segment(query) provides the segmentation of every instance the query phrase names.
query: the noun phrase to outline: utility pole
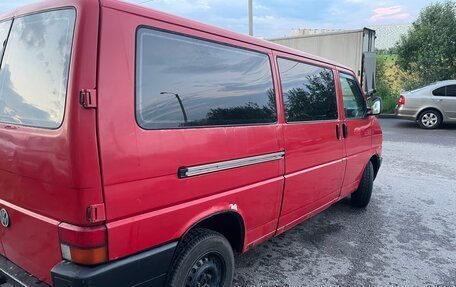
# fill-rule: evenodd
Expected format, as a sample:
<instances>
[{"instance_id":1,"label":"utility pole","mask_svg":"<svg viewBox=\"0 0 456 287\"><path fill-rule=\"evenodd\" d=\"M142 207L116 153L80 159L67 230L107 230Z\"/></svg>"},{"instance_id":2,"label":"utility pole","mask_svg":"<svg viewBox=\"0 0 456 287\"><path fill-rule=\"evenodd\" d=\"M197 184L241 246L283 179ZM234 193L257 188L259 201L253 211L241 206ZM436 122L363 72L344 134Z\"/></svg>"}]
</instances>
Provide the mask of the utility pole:
<instances>
[{"instance_id":1,"label":"utility pole","mask_svg":"<svg viewBox=\"0 0 456 287\"><path fill-rule=\"evenodd\" d=\"M249 35L252 36L253 36L253 8L252 1L254 0L248 0L248 4L249 22Z\"/></svg>"}]
</instances>

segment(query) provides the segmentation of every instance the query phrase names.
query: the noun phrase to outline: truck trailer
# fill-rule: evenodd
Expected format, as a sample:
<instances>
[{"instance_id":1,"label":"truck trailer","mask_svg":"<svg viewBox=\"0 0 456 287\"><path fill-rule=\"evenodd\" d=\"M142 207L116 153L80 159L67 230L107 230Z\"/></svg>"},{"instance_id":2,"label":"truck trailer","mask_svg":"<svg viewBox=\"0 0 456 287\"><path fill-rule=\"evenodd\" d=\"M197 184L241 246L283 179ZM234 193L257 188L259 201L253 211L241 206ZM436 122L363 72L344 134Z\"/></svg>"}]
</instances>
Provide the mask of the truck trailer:
<instances>
[{"instance_id":1,"label":"truck trailer","mask_svg":"<svg viewBox=\"0 0 456 287\"><path fill-rule=\"evenodd\" d=\"M338 31L326 33L315 33L315 30L298 30L300 32L305 31L313 33L311 34L302 35L280 38L270 39L270 41L279 44L295 49L312 54L335 61L348 67L355 71L360 82L366 94L370 95L375 91L376 81L375 77L376 71L376 61L375 44L376 34L375 30L364 28L363 29L347 31Z\"/></svg>"}]
</instances>

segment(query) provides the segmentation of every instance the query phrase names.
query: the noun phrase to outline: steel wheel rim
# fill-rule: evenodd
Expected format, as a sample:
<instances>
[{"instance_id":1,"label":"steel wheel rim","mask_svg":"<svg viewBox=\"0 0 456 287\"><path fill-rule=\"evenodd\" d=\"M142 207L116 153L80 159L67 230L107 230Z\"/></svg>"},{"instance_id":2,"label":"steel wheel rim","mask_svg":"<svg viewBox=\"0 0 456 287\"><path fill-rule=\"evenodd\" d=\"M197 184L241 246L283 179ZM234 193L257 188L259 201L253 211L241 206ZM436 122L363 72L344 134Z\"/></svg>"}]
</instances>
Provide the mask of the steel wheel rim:
<instances>
[{"instance_id":1,"label":"steel wheel rim","mask_svg":"<svg viewBox=\"0 0 456 287\"><path fill-rule=\"evenodd\" d=\"M186 287L218 287L222 286L225 279L226 269L225 263L220 254L212 252L203 256L197 260L189 271L187 275Z\"/></svg>"},{"instance_id":2,"label":"steel wheel rim","mask_svg":"<svg viewBox=\"0 0 456 287\"><path fill-rule=\"evenodd\" d=\"M428 127L432 127L436 125L438 121L438 118L436 114L430 112L423 114L421 121L424 126Z\"/></svg>"}]
</instances>

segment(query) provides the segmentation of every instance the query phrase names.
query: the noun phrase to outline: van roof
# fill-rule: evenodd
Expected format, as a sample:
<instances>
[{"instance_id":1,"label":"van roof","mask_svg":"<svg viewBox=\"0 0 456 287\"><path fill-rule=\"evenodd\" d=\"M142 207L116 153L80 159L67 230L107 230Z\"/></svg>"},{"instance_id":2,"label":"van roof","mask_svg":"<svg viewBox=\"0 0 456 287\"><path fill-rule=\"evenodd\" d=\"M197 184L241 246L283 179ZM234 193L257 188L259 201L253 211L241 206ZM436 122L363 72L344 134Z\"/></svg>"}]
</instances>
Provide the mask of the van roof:
<instances>
[{"instance_id":1,"label":"van roof","mask_svg":"<svg viewBox=\"0 0 456 287\"><path fill-rule=\"evenodd\" d=\"M0 15L0 19L4 19L26 14L39 10L49 9L51 7L68 6L72 3L78 2L79 6L89 2L100 1L102 6L158 20L198 30L212 34L236 40L273 50L287 53L318 61L327 64L349 70L351 69L343 65L330 60L294 49L250 36L234 32L228 30L181 17L170 14L135 4L117 0L49 0L22 7L2 15Z\"/></svg>"}]
</instances>

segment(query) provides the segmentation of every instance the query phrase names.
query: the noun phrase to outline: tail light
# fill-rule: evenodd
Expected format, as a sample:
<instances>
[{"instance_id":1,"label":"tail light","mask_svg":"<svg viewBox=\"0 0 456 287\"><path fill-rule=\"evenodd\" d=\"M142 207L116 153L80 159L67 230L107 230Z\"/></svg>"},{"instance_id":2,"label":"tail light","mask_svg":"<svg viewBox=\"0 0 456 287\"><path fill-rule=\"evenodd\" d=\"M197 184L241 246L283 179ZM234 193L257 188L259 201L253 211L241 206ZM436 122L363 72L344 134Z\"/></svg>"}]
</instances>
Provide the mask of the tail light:
<instances>
[{"instance_id":1,"label":"tail light","mask_svg":"<svg viewBox=\"0 0 456 287\"><path fill-rule=\"evenodd\" d=\"M107 237L106 226L96 227L79 227L65 223L59 224L59 234L62 257L71 262L83 265L95 265L103 263L108 260Z\"/></svg>"},{"instance_id":2,"label":"tail light","mask_svg":"<svg viewBox=\"0 0 456 287\"><path fill-rule=\"evenodd\" d=\"M402 95L400 95L400 97L398 101L398 105L405 105L405 97Z\"/></svg>"}]
</instances>

